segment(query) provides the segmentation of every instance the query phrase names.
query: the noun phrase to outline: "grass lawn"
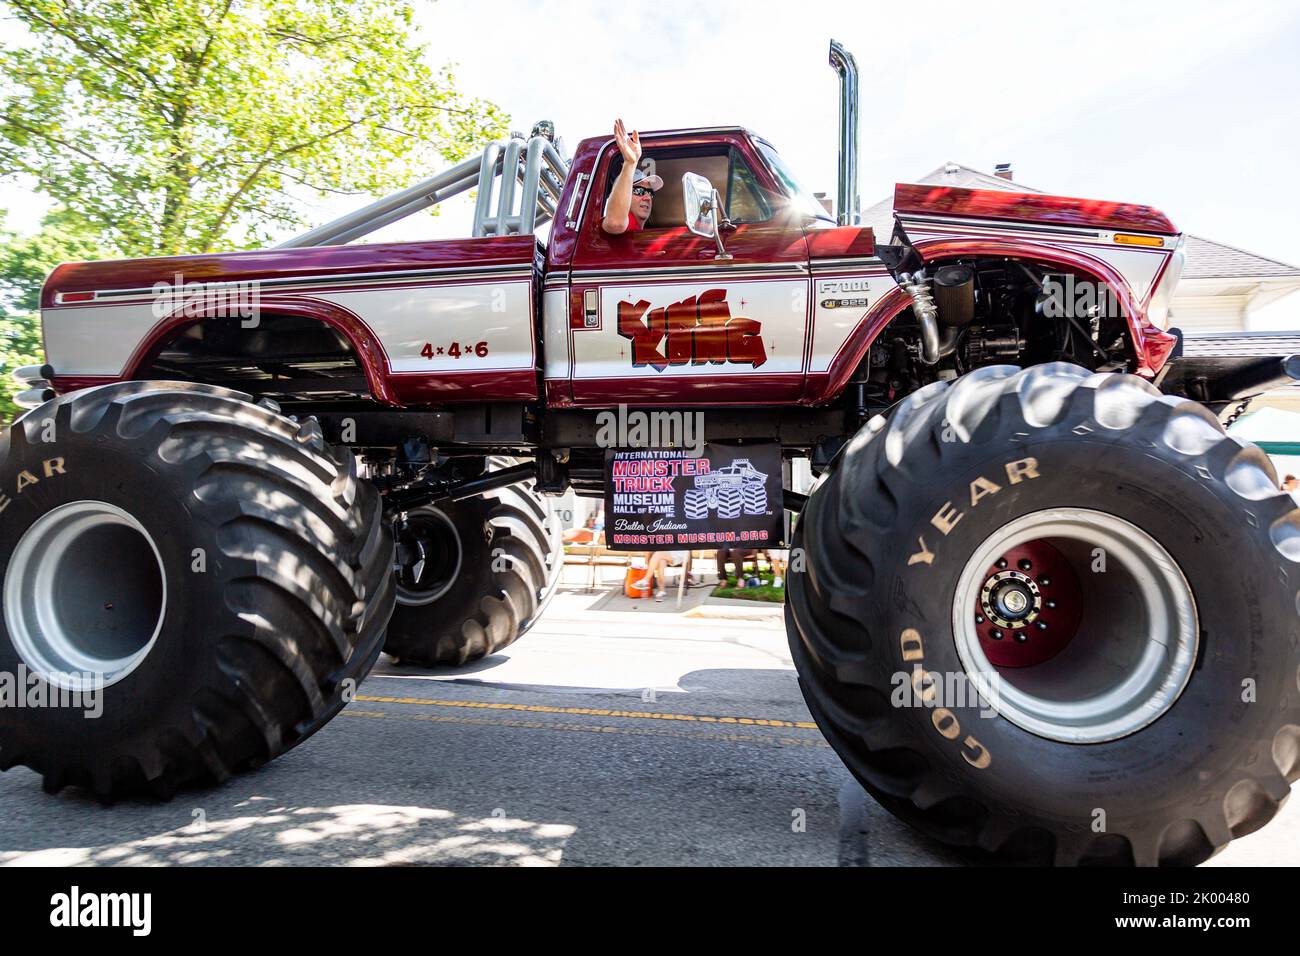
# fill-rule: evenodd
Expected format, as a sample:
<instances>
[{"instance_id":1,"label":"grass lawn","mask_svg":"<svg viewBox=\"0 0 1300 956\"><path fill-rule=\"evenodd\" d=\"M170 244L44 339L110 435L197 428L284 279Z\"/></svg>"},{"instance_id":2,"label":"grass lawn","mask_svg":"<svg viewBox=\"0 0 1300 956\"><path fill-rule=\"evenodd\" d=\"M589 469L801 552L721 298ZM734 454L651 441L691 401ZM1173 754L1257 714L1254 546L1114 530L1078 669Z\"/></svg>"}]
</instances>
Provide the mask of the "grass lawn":
<instances>
[{"instance_id":1,"label":"grass lawn","mask_svg":"<svg viewBox=\"0 0 1300 956\"><path fill-rule=\"evenodd\" d=\"M765 585L755 588L738 587L736 578L731 578L723 585L717 586L711 593L712 597L731 599L761 601L776 603L784 603L785 597L785 588L776 588L769 585Z\"/></svg>"}]
</instances>

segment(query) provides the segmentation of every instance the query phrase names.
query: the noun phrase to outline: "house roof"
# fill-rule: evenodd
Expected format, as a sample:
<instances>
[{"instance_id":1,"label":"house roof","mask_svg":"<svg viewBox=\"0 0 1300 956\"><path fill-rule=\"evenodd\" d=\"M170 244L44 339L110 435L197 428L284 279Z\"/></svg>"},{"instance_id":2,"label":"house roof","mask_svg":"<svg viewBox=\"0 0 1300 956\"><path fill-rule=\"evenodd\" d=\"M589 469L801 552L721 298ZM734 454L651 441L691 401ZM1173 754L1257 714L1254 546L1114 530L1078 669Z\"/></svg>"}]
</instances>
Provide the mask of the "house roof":
<instances>
[{"instance_id":1,"label":"house roof","mask_svg":"<svg viewBox=\"0 0 1300 956\"><path fill-rule=\"evenodd\" d=\"M1185 263L1182 275L1183 279L1196 278L1283 277L1300 277L1300 268L1188 233L1185 246Z\"/></svg>"},{"instance_id":2,"label":"house roof","mask_svg":"<svg viewBox=\"0 0 1300 956\"><path fill-rule=\"evenodd\" d=\"M1188 333L1183 336L1183 354L1189 356L1271 357L1300 354L1300 331L1225 331L1221 332Z\"/></svg>"},{"instance_id":3,"label":"house roof","mask_svg":"<svg viewBox=\"0 0 1300 956\"><path fill-rule=\"evenodd\" d=\"M950 161L912 182L929 185L940 185L964 188L987 189L1021 192L1042 192L1037 189L999 177ZM877 237L889 238L893 229L892 194L868 208L862 214L863 223L874 227Z\"/></svg>"},{"instance_id":4,"label":"house roof","mask_svg":"<svg viewBox=\"0 0 1300 956\"><path fill-rule=\"evenodd\" d=\"M1187 233L1182 279L1207 279L1218 278L1237 279L1288 278L1300 279L1300 268L1194 235ZM1002 178L953 162L949 162L912 181L920 184L1026 192L1043 192L1037 188ZM862 212L863 223L872 226L879 241L887 241L893 230L892 194Z\"/></svg>"}]
</instances>

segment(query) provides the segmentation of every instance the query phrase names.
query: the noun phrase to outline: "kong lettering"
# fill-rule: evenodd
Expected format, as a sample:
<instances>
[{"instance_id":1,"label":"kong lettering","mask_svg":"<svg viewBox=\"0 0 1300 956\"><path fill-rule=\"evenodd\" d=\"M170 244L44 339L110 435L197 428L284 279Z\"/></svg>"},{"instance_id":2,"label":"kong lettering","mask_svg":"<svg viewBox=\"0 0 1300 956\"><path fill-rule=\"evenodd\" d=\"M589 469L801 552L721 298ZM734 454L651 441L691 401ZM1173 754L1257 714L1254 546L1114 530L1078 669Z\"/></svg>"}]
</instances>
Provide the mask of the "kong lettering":
<instances>
[{"instance_id":1,"label":"kong lettering","mask_svg":"<svg viewBox=\"0 0 1300 956\"><path fill-rule=\"evenodd\" d=\"M758 369L767 359L761 336L761 323L753 319L732 315L723 289L712 289L665 307L650 309L650 303L644 300L618 303L618 333L632 342L632 366L637 367L649 365L662 372L668 365L745 364Z\"/></svg>"}]
</instances>

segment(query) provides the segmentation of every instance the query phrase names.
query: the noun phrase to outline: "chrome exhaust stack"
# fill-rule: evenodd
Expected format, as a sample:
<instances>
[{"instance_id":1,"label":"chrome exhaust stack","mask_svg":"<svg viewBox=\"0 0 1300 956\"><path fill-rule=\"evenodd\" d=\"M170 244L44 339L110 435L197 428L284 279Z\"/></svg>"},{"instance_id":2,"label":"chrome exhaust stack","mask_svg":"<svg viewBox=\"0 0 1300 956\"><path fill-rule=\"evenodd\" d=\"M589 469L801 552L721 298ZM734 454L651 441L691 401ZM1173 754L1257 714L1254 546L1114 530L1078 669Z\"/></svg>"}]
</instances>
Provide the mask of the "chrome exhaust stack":
<instances>
[{"instance_id":1,"label":"chrome exhaust stack","mask_svg":"<svg viewBox=\"0 0 1300 956\"><path fill-rule=\"evenodd\" d=\"M14 404L25 410L31 410L56 396L49 380L53 374L52 368L48 364L40 366L25 366L15 369L12 373L12 379L24 389L13 397Z\"/></svg>"},{"instance_id":2,"label":"chrome exhaust stack","mask_svg":"<svg viewBox=\"0 0 1300 956\"><path fill-rule=\"evenodd\" d=\"M854 58L839 41L831 40L828 60L840 77L839 133L838 138L838 176L836 210L837 223L841 225L854 225L860 222L860 202L858 194L858 124L859 108L858 73Z\"/></svg>"}]
</instances>

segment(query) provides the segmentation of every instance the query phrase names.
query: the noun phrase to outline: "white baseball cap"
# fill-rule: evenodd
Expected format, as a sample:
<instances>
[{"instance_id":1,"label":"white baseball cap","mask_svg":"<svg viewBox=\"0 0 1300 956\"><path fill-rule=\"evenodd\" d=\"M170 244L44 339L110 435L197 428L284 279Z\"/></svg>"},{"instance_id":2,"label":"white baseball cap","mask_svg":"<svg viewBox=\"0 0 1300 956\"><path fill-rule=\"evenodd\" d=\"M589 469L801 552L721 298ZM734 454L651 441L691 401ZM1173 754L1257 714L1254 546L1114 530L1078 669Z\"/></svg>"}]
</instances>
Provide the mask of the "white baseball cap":
<instances>
[{"instance_id":1,"label":"white baseball cap","mask_svg":"<svg viewBox=\"0 0 1300 956\"><path fill-rule=\"evenodd\" d=\"M652 174L648 174L644 171L639 169L634 177L633 186L644 185L649 186L652 190L656 192L663 188L664 182L658 175Z\"/></svg>"}]
</instances>

